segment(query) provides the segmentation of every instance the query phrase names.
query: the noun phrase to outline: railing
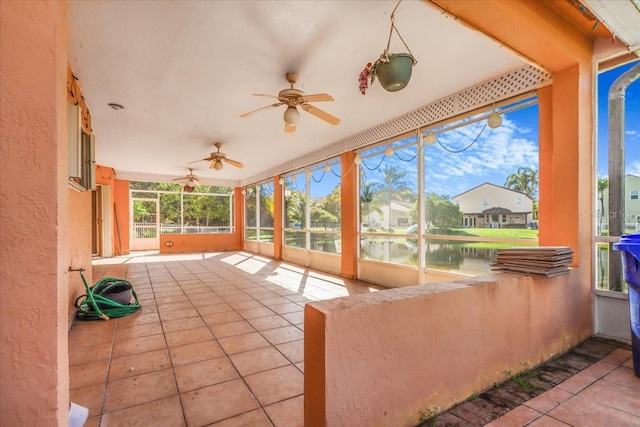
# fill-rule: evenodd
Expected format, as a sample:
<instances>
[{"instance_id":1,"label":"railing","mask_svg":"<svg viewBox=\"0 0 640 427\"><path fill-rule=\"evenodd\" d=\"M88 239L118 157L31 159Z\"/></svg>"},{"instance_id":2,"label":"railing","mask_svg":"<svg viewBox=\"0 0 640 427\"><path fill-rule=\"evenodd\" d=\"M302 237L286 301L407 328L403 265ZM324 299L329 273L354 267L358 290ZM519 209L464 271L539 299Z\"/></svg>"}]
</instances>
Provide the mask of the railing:
<instances>
[{"instance_id":1,"label":"railing","mask_svg":"<svg viewBox=\"0 0 640 427\"><path fill-rule=\"evenodd\" d=\"M158 227L156 224L140 223L133 223L133 239L143 239L158 238L158 229L160 234L211 234L234 233L234 227L226 226L183 226L172 224L160 224Z\"/></svg>"}]
</instances>

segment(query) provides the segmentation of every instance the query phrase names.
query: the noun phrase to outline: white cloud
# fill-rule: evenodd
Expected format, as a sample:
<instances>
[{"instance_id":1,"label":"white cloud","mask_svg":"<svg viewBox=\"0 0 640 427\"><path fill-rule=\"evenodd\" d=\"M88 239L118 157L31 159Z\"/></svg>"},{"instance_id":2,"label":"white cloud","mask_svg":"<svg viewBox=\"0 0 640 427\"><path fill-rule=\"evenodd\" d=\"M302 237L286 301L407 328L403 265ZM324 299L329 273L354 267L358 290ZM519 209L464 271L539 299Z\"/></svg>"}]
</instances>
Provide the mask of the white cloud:
<instances>
[{"instance_id":1,"label":"white cloud","mask_svg":"<svg viewBox=\"0 0 640 427\"><path fill-rule=\"evenodd\" d=\"M624 132L626 133L624 134L628 135L633 136L638 134L639 133L635 130L629 130Z\"/></svg>"},{"instance_id":2,"label":"white cloud","mask_svg":"<svg viewBox=\"0 0 640 427\"><path fill-rule=\"evenodd\" d=\"M630 174L638 176L640 176L640 161L634 161L629 164L626 169L626 174Z\"/></svg>"}]
</instances>

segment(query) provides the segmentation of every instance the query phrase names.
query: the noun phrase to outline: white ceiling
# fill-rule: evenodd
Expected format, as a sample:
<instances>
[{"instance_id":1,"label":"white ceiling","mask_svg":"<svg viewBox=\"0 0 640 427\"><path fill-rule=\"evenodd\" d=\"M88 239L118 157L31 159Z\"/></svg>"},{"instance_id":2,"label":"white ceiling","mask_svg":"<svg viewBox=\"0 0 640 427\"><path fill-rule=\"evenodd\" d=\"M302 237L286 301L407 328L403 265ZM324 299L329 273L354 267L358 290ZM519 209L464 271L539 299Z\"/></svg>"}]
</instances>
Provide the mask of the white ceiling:
<instances>
[{"instance_id":1,"label":"white ceiling","mask_svg":"<svg viewBox=\"0 0 640 427\"><path fill-rule=\"evenodd\" d=\"M364 96L358 91L358 77L367 62L375 61L387 44L394 1L122 1L70 1L70 61L92 113L92 126L97 139L96 163L124 171L183 176L192 165L198 177L240 181L433 102L438 99L526 65L523 60L486 37L459 24L422 0L403 0L396 13L396 25L418 62L409 85L400 92L387 92L376 82ZM342 120L336 127L302 111L297 133L285 135L282 117L285 107L271 108L246 119L240 114L274 103L274 99L252 96L253 92L274 95L288 86L284 74L291 71L300 74L297 86L308 94L325 92L332 95L336 101L313 104ZM208 162L188 163L208 156L217 140L228 157L245 163L243 170L227 165L220 171L210 170ZM397 35L392 36L391 51L398 53L405 50ZM121 103L126 109L116 112L106 104Z\"/></svg>"}]
</instances>

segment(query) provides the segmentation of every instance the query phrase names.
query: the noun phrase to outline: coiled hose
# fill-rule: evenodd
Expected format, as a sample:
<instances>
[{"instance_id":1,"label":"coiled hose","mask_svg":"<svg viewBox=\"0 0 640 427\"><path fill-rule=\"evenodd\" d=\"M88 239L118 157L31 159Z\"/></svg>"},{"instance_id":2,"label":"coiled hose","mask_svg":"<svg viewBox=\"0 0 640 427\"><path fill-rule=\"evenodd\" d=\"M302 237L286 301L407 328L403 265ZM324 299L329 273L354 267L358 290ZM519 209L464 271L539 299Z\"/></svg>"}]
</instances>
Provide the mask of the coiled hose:
<instances>
[{"instance_id":1,"label":"coiled hose","mask_svg":"<svg viewBox=\"0 0 640 427\"><path fill-rule=\"evenodd\" d=\"M79 320L96 320L100 319L107 320L114 318L123 317L133 313L141 308L137 295L130 282L123 279L108 277L102 279L97 282L90 288L83 274L84 268L73 271L79 271L87 293L78 297L75 301L75 307L77 308L76 317ZM131 302L132 296L134 301Z\"/></svg>"}]
</instances>

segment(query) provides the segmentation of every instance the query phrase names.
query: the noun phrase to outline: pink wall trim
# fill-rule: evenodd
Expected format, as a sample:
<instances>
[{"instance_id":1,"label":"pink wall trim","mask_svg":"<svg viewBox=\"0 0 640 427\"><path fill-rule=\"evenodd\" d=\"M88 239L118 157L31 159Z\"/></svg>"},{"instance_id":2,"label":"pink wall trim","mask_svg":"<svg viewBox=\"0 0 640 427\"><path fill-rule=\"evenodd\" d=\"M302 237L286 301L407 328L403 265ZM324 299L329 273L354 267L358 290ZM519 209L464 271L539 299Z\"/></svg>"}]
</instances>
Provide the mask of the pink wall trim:
<instances>
[{"instance_id":1,"label":"pink wall trim","mask_svg":"<svg viewBox=\"0 0 640 427\"><path fill-rule=\"evenodd\" d=\"M549 279L502 274L430 285L394 289L307 304L305 310L305 426L416 426L421 412L437 407L443 410L506 379L508 370L513 374L534 366L574 346L592 334L591 318L590 285L579 282L580 272L574 269L571 274Z\"/></svg>"}]
</instances>

